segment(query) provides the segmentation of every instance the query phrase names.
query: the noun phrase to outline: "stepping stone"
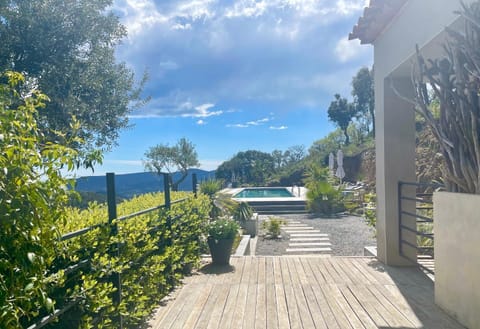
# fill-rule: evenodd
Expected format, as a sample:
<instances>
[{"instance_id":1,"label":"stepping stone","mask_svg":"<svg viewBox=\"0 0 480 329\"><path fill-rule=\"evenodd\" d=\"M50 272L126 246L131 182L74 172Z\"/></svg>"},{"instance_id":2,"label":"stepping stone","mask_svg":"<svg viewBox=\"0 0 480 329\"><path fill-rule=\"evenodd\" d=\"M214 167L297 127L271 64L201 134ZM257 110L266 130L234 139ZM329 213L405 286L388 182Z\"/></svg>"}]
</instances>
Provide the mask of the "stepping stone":
<instances>
[{"instance_id":1,"label":"stepping stone","mask_svg":"<svg viewBox=\"0 0 480 329\"><path fill-rule=\"evenodd\" d=\"M328 237L328 234L314 233L310 234L303 233L299 234L291 234L291 238L309 237Z\"/></svg>"},{"instance_id":2,"label":"stepping stone","mask_svg":"<svg viewBox=\"0 0 480 329\"><path fill-rule=\"evenodd\" d=\"M327 237L315 237L311 238L309 237L306 237L302 238L293 238L288 241L294 242L309 241L329 241L329 238Z\"/></svg>"},{"instance_id":3,"label":"stepping stone","mask_svg":"<svg viewBox=\"0 0 480 329\"><path fill-rule=\"evenodd\" d=\"M331 251L331 248L288 248L287 247L286 252L327 252Z\"/></svg>"},{"instance_id":4,"label":"stepping stone","mask_svg":"<svg viewBox=\"0 0 480 329\"><path fill-rule=\"evenodd\" d=\"M283 230L286 232L290 234L292 233L296 234L294 233L307 233L305 234L312 233L320 233L320 230Z\"/></svg>"},{"instance_id":5,"label":"stepping stone","mask_svg":"<svg viewBox=\"0 0 480 329\"><path fill-rule=\"evenodd\" d=\"M331 246L331 243L329 242L307 242L305 243L290 243L289 246L292 247L299 247L316 246Z\"/></svg>"}]
</instances>

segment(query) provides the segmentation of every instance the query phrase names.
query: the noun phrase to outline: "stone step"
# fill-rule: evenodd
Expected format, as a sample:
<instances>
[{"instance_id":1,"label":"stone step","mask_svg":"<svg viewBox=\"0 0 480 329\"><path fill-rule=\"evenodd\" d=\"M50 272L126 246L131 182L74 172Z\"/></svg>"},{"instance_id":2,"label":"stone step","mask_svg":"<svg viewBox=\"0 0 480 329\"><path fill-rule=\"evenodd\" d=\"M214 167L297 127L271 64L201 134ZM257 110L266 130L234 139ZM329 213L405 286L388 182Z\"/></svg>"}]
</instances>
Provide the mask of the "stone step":
<instances>
[{"instance_id":1,"label":"stone step","mask_svg":"<svg viewBox=\"0 0 480 329\"><path fill-rule=\"evenodd\" d=\"M319 230L287 230L284 229L285 232L289 234L314 234L322 232Z\"/></svg>"},{"instance_id":2,"label":"stone step","mask_svg":"<svg viewBox=\"0 0 480 329\"><path fill-rule=\"evenodd\" d=\"M306 237L302 238L294 238L290 239L291 242L295 242L310 241L329 241L329 238L327 237L315 237L311 238L309 237Z\"/></svg>"},{"instance_id":3,"label":"stone step","mask_svg":"<svg viewBox=\"0 0 480 329\"><path fill-rule=\"evenodd\" d=\"M331 246L331 243L329 242L307 242L305 243L290 243L289 246L292 247L300 247L317 246Z\"/></svg>"},{"instance_id":4,"label":"stone step","mask_svg":"<svg viewBox=\"0 0 480 329\"><path fill-rule=\"evenodd\" d=\"M294 252L330 252L331 250L331 248L287 248L286 251L287 252L289 253Z\"/></svg>"},{"instance_id":5,"label":"stone step","mask_svg":"<svg viewBox=\"0 0 480 329\"><path fill-rule=\"evenodd\" d=\"M295 233L297 234L293 234L289 235L293 238L308 237L328 237L328 234L316 233L309 234L305 233L298 233L300 234Z\"/></svg>"}]
</instances>

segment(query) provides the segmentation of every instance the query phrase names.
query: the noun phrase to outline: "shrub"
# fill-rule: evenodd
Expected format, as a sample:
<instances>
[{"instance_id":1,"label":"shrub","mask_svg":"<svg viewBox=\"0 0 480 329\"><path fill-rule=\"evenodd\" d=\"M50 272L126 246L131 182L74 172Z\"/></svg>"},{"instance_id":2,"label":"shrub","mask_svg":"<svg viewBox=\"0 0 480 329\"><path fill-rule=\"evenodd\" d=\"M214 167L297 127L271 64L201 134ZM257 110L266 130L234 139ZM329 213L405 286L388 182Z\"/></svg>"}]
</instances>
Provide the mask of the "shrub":
<instances>
[{"instance_id":1,"label":"shrub","mask_svg":"<svg viewBox=\"0 0 480 329\"><path fill-rule=\"evenodd\" d=\"M262 228L267 231L266 232L267 237L274 239L276 239L280 237L281 230L281 226L286 222L281 219L282 218L272 217L268 217L270 218L262 223Z\"/></svg>"},{"instance_id":2,"label":"shrub","mask_svg":"<svg viewBox=\"0 0 480 329\"><path fill-rule=\"evenodd\" d=\"M211 198L213 198L215 194L221 190L223 185L223 180L217 179L212 179L201 182L199 188L201 193L207 195Z\"/></svg>"},{"instance_id":3,"label":"shrub","mask_svg":"<svg viewBox=\"0 0 480 329\"><path fill-rule=\"evenodd\" d=\"M376 194L372 193L369 193L364 196L364 217L368 225L375 229L376 229Z\"/></svg>"},{"instance_id":4,"label":"shrub","mask_svg":"<svg viewBox=\"0 0 480 329\"><path fill-rule=\"evenodd\" d=\"M328 181L329 177L328 169L319 167L318 165L312 165L309 170L306 180L306 187L308 188L307 197L307 203L308 209L312 212L325 215L330 215L346 210L343 201L343 196L340 187L336 188Z\"/></svg>"},{"instance_id":5,"label":"shrub","mask_svg":"<svg viewBox=\"0 0 480 329\"><path fill-rule=\"evenodd\" d=\"M82 140L74 138L70 139L51 131L50 138L54 137L59 143L49 142L38 126L38 109L44 107L49 98L39 92L30 90L24 85L24 78L20 73L7 72L0 76L0 242L0 328L21 328L41 312L51 312L56 305L49 291L50 284L64 281L64 274L50 275L49 269L54 261L55 243L58 237L57 225L65 219L64 207L69 199L69 193L66 188L68 181L61 176L60 170L64 167L70 169L74 168L79 155L76 151L64 145L71 143L81 144ZM72 126L72 136L75 136L75 126Z\"/></svg>"},{"instance_id":6,"label":"shrub","mask_svg":"<svg viewBox=\"0 0 480 329\"><path fill-rule=\"evenodd\" d=\"M234 239L238 235L239 225L235 221L228 219L221 218L216 220L211 221L207 227L207 231L209 238L212 238L216 240L229 239Z\"/></svg>"},{"instance_id":7,"label":"shrub","mask_svg":"<svg viewBox=\"0 0 480 329\"><path fill-rule=\"evenodd\" d=\"M238 221L242 222L251 219L253 215L253 209L249 204L245 202L242 202L237 205L236 206L233 211L233 218Z\"/></svg>"}]
</instances>

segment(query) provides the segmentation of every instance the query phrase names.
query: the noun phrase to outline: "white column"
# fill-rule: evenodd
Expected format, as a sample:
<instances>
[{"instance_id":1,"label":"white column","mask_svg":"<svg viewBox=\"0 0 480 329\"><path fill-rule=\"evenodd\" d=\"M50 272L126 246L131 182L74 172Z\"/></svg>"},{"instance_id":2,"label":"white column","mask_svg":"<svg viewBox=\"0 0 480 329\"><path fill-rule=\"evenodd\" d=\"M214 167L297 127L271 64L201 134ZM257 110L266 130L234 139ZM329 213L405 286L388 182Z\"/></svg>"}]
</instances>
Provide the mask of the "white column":
<instances>
[{"instance_id":1,"label":"white column","mask_svg":"<svg viewBox=\"0 0 480 329\"><path fill-rule=\"evenodd\" d=\"M412 104L398 97L390 86L390 78L384 79L382 72L375 71L376 111L376 178L377 200L377 254L379 259L386 264L400 266L411 265L411 263L399 254L399 224L398 181L416 182L415 163L415 117ZM413 88L409 78L396 78L392 80L396 90L402 95L411 99L413 94ZM403 252L410 258L416 259L416 249L404 245ZM402 205L404 210L415 213L415 202L403 201ZM412 243L416 243L416 235L403 229L403 238ZM404 224L415 229L416 226L414 218L404 216ZM415 197L415 188L407 188L405 196Z\"/></svg>"}]
</instances>

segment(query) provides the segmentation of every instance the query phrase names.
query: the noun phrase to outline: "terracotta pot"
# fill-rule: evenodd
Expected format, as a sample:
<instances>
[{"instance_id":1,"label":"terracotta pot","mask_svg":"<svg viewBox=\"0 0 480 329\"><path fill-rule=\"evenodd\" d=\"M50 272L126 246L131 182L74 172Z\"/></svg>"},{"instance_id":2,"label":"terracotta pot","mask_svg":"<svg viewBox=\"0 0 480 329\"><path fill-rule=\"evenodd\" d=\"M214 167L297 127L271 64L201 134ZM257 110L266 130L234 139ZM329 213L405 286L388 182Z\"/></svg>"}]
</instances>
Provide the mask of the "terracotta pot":
<instances>
[{"instance_id":1,"label":"terracotta pot","mask_svg":"<svg viewBox=\"0 0 480 329\"><path fill-rule=\"evenodd\" d=\"M209 246L212 259L212 263L216 265L229 265L229 262L234 241L234 239L224 239L216 240L209 237L207 241Z\"/></svg>"}]
</instances>

